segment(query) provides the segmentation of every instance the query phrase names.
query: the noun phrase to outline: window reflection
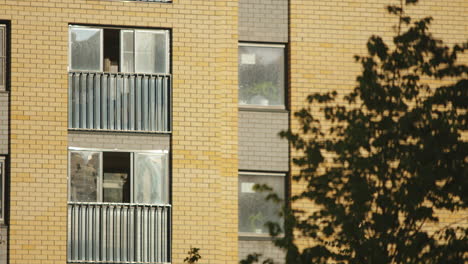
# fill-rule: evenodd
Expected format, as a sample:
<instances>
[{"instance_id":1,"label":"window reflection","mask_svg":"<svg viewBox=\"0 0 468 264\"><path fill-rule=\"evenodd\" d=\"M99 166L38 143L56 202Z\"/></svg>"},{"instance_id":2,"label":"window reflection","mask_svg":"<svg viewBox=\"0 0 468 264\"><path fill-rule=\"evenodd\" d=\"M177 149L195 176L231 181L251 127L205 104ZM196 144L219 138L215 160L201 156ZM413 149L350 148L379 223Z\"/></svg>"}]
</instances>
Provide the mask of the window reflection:
<instances>
[{"instance_id":1,"label":"window reflection","mask_svg":"<svg viewBox=\"0 0 468 264\"><path fill-rule=\"evenodd\" d=\"M70 186L70 197L71 201L82 202L96 202L98 197L97 190L97 184L98 176L100 173L100 157L99 153L95 152L89 152L83 151L81 152L72 152L71 154L70 175L71 173Z\"/></svg>"}]
</instances>

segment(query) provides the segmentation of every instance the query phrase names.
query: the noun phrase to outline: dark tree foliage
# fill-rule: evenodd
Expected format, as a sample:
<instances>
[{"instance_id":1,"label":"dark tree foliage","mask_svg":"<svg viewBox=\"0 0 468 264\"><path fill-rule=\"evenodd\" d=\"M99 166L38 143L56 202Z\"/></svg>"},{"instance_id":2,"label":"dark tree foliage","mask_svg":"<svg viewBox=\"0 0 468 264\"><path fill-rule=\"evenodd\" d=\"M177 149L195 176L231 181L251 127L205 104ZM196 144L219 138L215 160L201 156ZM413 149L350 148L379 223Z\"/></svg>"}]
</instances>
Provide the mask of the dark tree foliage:
<instances>
[{"instance_id":1,"label":"dark tree foliage","mask_svg":"<svg viewBox=\"0 0 468 264\"><path fill-rule=\"evenodd\" d=\"M190 251L187 252L188 256L184 259L184 263L193 264L197 263L202 257L201 256L199 253L200 248L190 248Z\"/></svg>"},{"instance_id":2,"label":"dark tree foliage","mask_svg":"<svg viewBox=\"0 0 468 264\"><path fill-rule=\"evenodd\" d=\"M435 39L427 30L432 18L426 18L414 22L403 12L406 5L415 4L418 0L407 0L399 6L389 6L388 11L398 17L397 33L391 46L387 46L380 36L372 36L367 43L368 55L355 57L364 70L357 78L357 87L344 97L346 104L337 104L338 93L312 94L307 99L310 105L320 106L326 120L323 124L310 106L295 113L302 129L297 133L289 131L281 133L301 155L293 161L300 169L300 173L293 179L308 184L303 192L290 198L293 202L301 200L315 204L319 210L310 213L288 208L285 212L284 238L278 236L279 225L270 222L270 233L276 237L275 244L287 251L287 264L324 263L374 264L393 263L468 263L468 228L457 221L430 232L424 227L438 223L437 210L467 210L468 198L468 92L468 66L456 64L457 56L468 48L468 43L448 47L440 40ZM301 237L307 239L312 246L299 249L295 241ZM447 80L454 83L441 86L429 85L427 80Z\"/></svg>"}]
</instances>

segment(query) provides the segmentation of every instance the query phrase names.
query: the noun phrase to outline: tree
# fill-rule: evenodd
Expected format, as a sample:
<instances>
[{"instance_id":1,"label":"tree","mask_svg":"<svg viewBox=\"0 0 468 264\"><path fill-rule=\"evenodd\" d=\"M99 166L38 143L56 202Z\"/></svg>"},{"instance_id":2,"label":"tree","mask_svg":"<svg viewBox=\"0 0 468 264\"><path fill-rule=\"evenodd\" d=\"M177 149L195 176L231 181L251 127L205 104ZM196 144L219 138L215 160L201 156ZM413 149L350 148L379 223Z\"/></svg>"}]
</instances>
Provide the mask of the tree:
<instances>
[{"instance_id":1,"label":"tree","mask_svg":"<svg viewBox=\"0 0 468 264\"><path fill-rule=\"evenodd\" d=\"M197 263L202 257L201 256L199 253L200 248L189 248L191 249L187 252L188 256L184 259L184 263L193 264Z\"/></svg>"},{"instance_id":2,"label":"tree","mask_svg":"<svg viewBox=\"0 0 468 264\"><path fill-rule=\"evenodd\" d=\"M404 6L416 4L417 0L407 0L398 6L388 6L388 11L398 17L397 33L391 46L386 45L380 36L372 36L367 43L368 55L355 57L364 70L357 78L357 87L344 97L345 104L337 103L339 96L336 92L308 95L308 104L320 105L322 113L315 114L310 106L294 114L300 125L300 132L282 132L282 136L288 139L293 149L302 154L292 161L300 168L300 174L293 176L294 181L306 182L305 191L291 197L292 203L303 199L317 206L317 211L307 212L296 209L285 209L284 237L277 236L282 226L270 222L270 233L276 238L274 243L287 251L287 264L321 263L347 263L351 264L386 263L467 263L468 254L468 228L454 223L430 233L425 226L438 223L437 210L455 211L467 209L468 195L468 143L466 139L468 131L468 67L457 63L457 56L468 48L468 43L449 48L440 40L435 39L427 30L432 18L425 18L414 22L404 12ZM295 243L299 236L313 241L313 246L301 249ZM432 87L438 81L447 79L454 80L452 84ZM325 117L325 124L318 118L320 114ZM268 190L267 186L258 186L258 189Z\"/></svg>"}]
</instances>

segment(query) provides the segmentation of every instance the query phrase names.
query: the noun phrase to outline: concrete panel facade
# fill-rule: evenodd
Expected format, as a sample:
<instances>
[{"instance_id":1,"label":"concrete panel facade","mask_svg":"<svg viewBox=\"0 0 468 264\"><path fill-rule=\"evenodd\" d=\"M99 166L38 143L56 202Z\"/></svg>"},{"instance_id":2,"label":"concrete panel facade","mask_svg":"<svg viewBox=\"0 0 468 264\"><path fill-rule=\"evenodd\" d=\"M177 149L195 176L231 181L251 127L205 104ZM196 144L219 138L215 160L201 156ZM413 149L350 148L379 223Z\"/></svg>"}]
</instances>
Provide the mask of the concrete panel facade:
<instances>
[{"instance_id":1,"label":"concrete panel facade","mask_svg":"<svg viewBox=\"0 0 468 264\"><path fill-rule=\"evenodd\" d=\"M278 133L283 130L287 130L289 117L287 112L273 112L253 111L239 110L239 169L244 170L277 171L286 172L289 170L288 149L288 141L280 138Z\"/></svg>"},{"instance_id":2,"label":"concrete panel facade","mask_svg":"<svg viewBox=\"0 0 468 264\"><path fill-rule=\"evenodd\" d=\"M103 149L110 150L108 149L127 150L170 150L170 135L150 134L126 133L93 132L70 131L68 135L68 146L73 147Z\"/></svg>"},{"instance_id":3,"label":"concrete panel facade","mask_svg":"<svg viewBox=\"0 0 468 264\"><path fill-rule=\"evenodd\" d=\"M267 258L270 258L274 260L276 264L285 264L285 252L279 249L273 244L271 240L261 240L252 238L247 239L239 238L239 259L246 259L247 255L255 253L262 254L262 256L259 263L260 263Z\"/></svg>"},{"instance_id":4,"label":"concrete panel facade","mask_svg":"<svg viewBox=\"0 0 468 264\"><path fill-rule=\"evenodd\" d=\"M288 42L288 0L239 0L239 40L242 41L267 42L279 42L284 43Z\"/></svg>"}]
</instances>

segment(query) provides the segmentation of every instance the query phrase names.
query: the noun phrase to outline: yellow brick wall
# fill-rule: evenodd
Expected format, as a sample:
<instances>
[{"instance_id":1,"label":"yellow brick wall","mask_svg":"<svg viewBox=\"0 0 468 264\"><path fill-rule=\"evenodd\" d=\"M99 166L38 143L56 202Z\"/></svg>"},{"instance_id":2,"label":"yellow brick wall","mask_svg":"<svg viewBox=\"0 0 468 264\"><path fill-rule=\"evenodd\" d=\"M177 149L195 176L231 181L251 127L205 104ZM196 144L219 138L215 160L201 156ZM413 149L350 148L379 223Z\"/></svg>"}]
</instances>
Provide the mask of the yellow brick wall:
<instances>
[{"instance_id":1,"label":"yellow brick wall","mask_svg":"<svg viewBox=\"0 0 468 264\"><path fill-rule=\"evenodd\" d=\"M123 2L88 0L0 0L0 20L11 20L11 203L9 247L10 251L10 264L66 263L67 175L67 80L68 24L87 24L141 27L172 28L173 104L172 170L173 230L172 252L173 263L181 263L190 247L200 247L204 263L237 263L237 0L174 0L172 4Z\"/></svg>"},{"instance_id":2,"label":"yellow brick wall","mask_svg":"<svg viewBox=\"0 0 468 264\"><path fill-rule=\"evenodd\" d=\"M118 2L90 0L0 0L0 20L11 20L11 77L11 179L10 264L65 263L66 254L67 144L67 75L68 23L144 27L172 28L173 103L172 172L173 222L173 263L181 263L190 246L200 247L204 263L237 263L237 9L237 0L174 0L172 4ZM354 54L363 54L366 40L372 34L382 35L389 41L395 19L385 14L384 6L388 1L340 0L328 1L290 0L291 11L290 26L290 98L293 112L301 107L307 94L315 91L340 90L344 91L352 88L360 68L353 60ZM465 41L468 33L468 4L465 0L443 1L429 0L410 10L417 15L428 14L435 18L433 29L437 36L451 43ZM292 127L298 127L293 120ZM448 220L451 215L444 214Z\"/></svg>"},{"instance_id":3,"label":"yellow brick wall","mask_svg":"<svg viewBox=\"0 0 468 264\"><path fill-rule=\"evenodd\" d=\"M333 90L343 93L351 91L356 85L355 79L361 70L360 65L355 62L353 55L366 55L366 43L369 37L374 34L382 36L386 43L390 43L394 32L392 27L397 21L395 16L390 16L386 11L385 7L390 4L398 4L400 1L380 0L335 0L327 1L305 0L290 0L290 97L293 113L305 105L305 99L308 94L315 92L325 92ZM430 16L434 18L431 29L435 37L443 39L446 44L461 43L468 40L468 1L464 0L445 1L431 0L421 0L419 4L408 9L408 13L415 18ZM446 212L440 212L441 226L460 219L465 218L464 223L468 225L468 211L453 214ZM301 184L292 184L292 192L297 194L301 189ZM311 209L315 208L309 204L299 203L295 206ZM293 130L298 128L298 123L291 117L291 125ZM468 55L459 59L468 65ZM293 168L292 175L298 172L297 168ZM316 106L313 110L318 111ZM293 152L293 156L298 154Z\"/></svg>"}]
</instances>

